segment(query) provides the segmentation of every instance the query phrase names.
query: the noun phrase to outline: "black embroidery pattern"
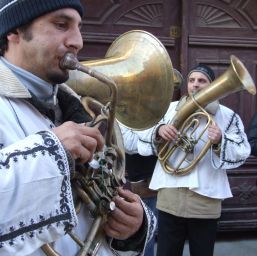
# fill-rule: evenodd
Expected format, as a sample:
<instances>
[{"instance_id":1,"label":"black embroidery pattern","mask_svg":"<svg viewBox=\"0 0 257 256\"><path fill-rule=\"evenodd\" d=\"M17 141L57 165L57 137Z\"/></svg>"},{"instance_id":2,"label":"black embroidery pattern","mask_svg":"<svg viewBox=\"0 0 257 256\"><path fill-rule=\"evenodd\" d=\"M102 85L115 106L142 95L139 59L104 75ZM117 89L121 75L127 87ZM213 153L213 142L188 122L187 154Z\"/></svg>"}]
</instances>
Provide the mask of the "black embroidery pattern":
<instances>
[{"instance_id":1,"label":"black embroidery pattern","mask_svg":"<svg viewBox=\"0 0 257 256\"><path fill-rule=\"evenodd\" d=\"M221 168L223 167L225 163L227 163L231 165L235 165L240 163L240 164L244 163L245 159L241 159L233 160L228 158L226 154L227 151L226 148L229 147L229 144L233 144L238 146L238 147L245 142L245 140L241 135L241 131L239 125L239 119L238 115L234 112L230 119L228 124L225 130L224 137L224 149L222 155L222 162ZM236 131L235 133L241 138L236 141L231 139L225 134L229 133L230 129L234 128L235 127L236 127Z\"/></svg>"},{"instance_id":2,"label":"black embroidery pattern","mask_svg":"<svg viewBox=\"0 0 257 256\"><path fill-rule=\"evenodd\" d=\"M49 229L53 224L57 226L64 225L64 231L71 227L69 221L71 218L71 210L69 207L68 201L69 178L65 172L65 162L62 157L61 153L64 153L64 151L61 152L60 146L52 135L48 132L40 132L37 134L41 135L44 143L44 145L34 144L36 146L32 148L27 147L25 151L17 150L7 155L5 161L0 161L0 169L9 169L11 161L18 162L21 156L25 161L30 157L36 158L39 153L43 155L48 154L53 157L57 164L59 171L63 175L63 179L61 188L60 201L60 213L58 209L54 214L51 213L47 216L40 215L37 220L31 219L29 225L26 226L25 222L21 220L17 225L9 228L9 233L3 235L3 231L0 228L0 248L4 246L4 242L8 241L9 245L12 246L14 245L15 239L21 239L23 242L25 239L25 233L27 233L27 237L33 238L36 233L42 233L44 230L44 228Z\"/></svg>"},{"instance_id":3,"label":"black embroidery pattern","mask_svg":"<svg viewBox=\"0 0 257 256\"><path fill-rule=\"evenodd\" d=\"M3 163L1 160L0 165L0 169L5 168L5 169L9 169L10 167L10 161L13 160L14 162L18 162L19 155L20 156L22 156L24 160L27 160L29 155L30 156L34 158L38 157L37 156L38 151L39 152L43 155L48 151L49 155L55 155L56 158L60 157L57 155L56 154L57 149L58 151L58 147L59 146L55 145L52 147L47 147L40 145L35 144L35 146L33 149L27 148L26 151L24 151L16 150L16 151L12 153L6 154L7 157L5 161ZM58 159L54 159L57 160L59 160Z\"/></svg>"},{"instance_id":4,"label":"black embroidery pattern","mask_svg":"<svg viewBox=\"0 0 257 256\"><path fill-rule=\"evenodd\" d=\"M150 220L149 226L149 230L147 240L148 241L150 240L155 230L156 222L155 216L153 212L149 207L145 205L144 209L147 216L147 219Z\"/></svg>"}]
</instances>

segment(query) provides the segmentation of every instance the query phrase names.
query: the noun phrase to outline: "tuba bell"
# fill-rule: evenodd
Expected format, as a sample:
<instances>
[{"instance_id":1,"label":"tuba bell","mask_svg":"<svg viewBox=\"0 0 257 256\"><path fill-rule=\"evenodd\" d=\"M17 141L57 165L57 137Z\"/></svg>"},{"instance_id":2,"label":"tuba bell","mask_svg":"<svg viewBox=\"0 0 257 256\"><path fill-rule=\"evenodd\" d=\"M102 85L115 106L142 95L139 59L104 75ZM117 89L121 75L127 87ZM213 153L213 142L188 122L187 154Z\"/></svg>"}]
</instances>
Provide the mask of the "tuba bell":
<instances>
[{"instance_id":1,"label":"tuba bell","mask_svg":"<svg viewBox=\"0 0 257 256\"><path fill-rule=\"evenodd\" d=\"M96 255L104 236L101 228L108 213L115 208L112 198L116 194L117 188L125 183L125 154L122 137L116 118L125 125L134 129L145 129L152 126L159 121L167 110L172 97L174 84L176 83L176 75L168 54L161 42L150 33L138 30L133 30L122 35L112 43L104 59L92 61L79 62L73 54L66 54L60 64L61 68L70 70L70 78L67 83L81 98L82 104L93 120L86 125L98 126L105 139L104 152L95 152L93 161L86 165L77 165L71 179L72 187L75 195L74 202L78 202L75 207L78 214L82 203L87 205L94 220L86 238L80 238L70 230L67 232L80 248L77 255L83 256L90 255ZM59 256L49 244L44 244L41 248L47 256Z\"/></svg>"},{"instance_id":2,"label":"tuba bell","mask_svg":"<svg viewBox=\"0 0 257 256\"><path fill-rule=\"evenodd\" d=\"M196 144L201 140L203 134L214 121L212 118L204 108L210 103L228 96L229 94L245 90L251 94L256 94L256 89L253 80L242 62L236 57L232 55L230 59L230 67L219 77L209 85L198 92L194 95L190 95L185 103L177 112L170 123L176 127L179 132L178 139L174 142L164 142L159 146L158 155L158 159L159 159L164 171L170 174L177 175L185 175L191 172L206 153L212 144L210 140L208 140L202 150L193 160L189 161L190 157L187 156L192 153ZM196 130L199 126L199 117L207 119L206 124L203 130L199 132L199 137L194 137ZM179 151L183 153L183 157L173 166L169 160ZM194 127L192 132L188 132L190 127Z\"/></svg>"},{"instance_id":3,"label":"tuba bell","mask_svg":"<svg viewBox=\"0 0 257 256\"><path fill-rule=\"evenodd\" d=\"M104 59L81 62L81 64L94 69L113 79L117 86L117 95L116 118L123 124L128 127L138 130L149 128L160 120L168 108L173 95L174 81L176 77L169 55L165 48L159 40L151 34L145 31L137 30L133 30L125 33L116 39L111 45L106 54ZM81 96L89 96L105 104L109 101L111 93L111 89L103 85L103 83L84 73L72 71L70 75L68 85Z\"/></svg>"}]
</instances>

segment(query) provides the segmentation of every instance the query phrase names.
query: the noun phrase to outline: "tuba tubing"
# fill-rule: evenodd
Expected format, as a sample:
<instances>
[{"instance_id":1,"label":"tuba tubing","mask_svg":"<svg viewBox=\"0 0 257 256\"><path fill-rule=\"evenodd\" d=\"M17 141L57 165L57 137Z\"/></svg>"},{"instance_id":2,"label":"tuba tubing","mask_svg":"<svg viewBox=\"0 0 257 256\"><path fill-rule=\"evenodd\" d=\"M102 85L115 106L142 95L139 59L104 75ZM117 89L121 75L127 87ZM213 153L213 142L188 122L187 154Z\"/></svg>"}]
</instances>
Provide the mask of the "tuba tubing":
<instances>
[{"instance_id":1,"label":"tuba tubing","mask_svg":"<svg viewBox=\"0 0 257 256\"><path fill-rule=\"evenodd\" d=\"M219 100L233 93L245 90L252 95L256 95L256 88L254 84L253 80L249 73L241 61L235 56L231 54L230 61L230 65L228 69L219 77L208 86L189 98L181 108L175 115L170 122L170 124L174 125L177 129L179 131L187 119L190 119L191 115L196 111L200 109L204 115L208 115L208 122L212 123L214 122L208 113L204 109L208 104L216 100ZM172 146L170 141L162 142L158 150L158 158L165 172L176 175L184 175L190 172L202 158L206 153L212 144L209 139L205 146L200 153L187 167L183 168L176 168L171 166L167 163L169 158L173 155L175 150L178 146L176 144ZM182 133L181 137L185 136Z\"/></svg>"},{"instance_id":2,"label":"tuba tubing","mask_svg":"<svg viewBox=\"0 0 257 256\"><path fill-rule=\"evenodd\" d=\"M102 233L98 238L97 236L102 224L104 219L104 215L109 211L114 210L114 202L106 200L102 201L98 196L94 189L87 185L84 176L75 172L74 176L79 176L75 178L81 181L84 185L84 191L75 181L73 187L77 194L82 200L84 204L89 206L92 214L95 213L95 218L84 242L80 238L70 230L67 232L70 236L80 247L80 249L77 255L80 256L95 256L100 245L102 237ZM64 70L77 70L86 73L100 81L105 84L110 88L111 92L110 101L108 105L108 122L106 134L105 139L106 147L110 149L110 148L115 147L112 143L114 122L115 120L115 110L117 99L117 87L115 83L112 79L101 73L97 71L80 64L75 56L71 53L67 53L64 57L60 62L60 68ZM44 244L41 248L44 253L48 256L60 256L49 244ZM122 179L116 183L117 187L124 184L126 182ZM100 205L102 212L98 211L97 205ZM94 127L94 122L90 124ZM102 204L103 201L105 205Z\"/></svg>"},{"instance_id":3,"label":"tuba tubing","mask_svg":"<svg viewBox=\"0 0 257 256\"><path fill-rule=\"evenodd\" d=\"M68 52L62 60L61 59L60 65L62 69L77 70L87 74L108 86L111 92L110 95L110 99L108 107L109 109L109 124L107 127L106 143L107 147L112 145L111 141L112 139L113 129L115 117L115 113L117 102L117 86L113 79L98 71L94 69L90 68L85 65L81 65L73 54L69 53Z\"/></svg>"},{"instance_id":4,"label":"tuba tubing","mask_svg":"<svg viewBox=\"0 0 257 256\"><path fill-rule=\"evenodd\" d=\"M115 118L128 127L136 129L145 129L152 126L159 121L167 110L172 97L174 85L179 83L182 79L175 79L178 75L172 67L172 63L166 50L159 40L149 33L141 30L132 30L122 35L114 41L107 53L105 59L87 62L79 62L73 54L67 53L60 62L60 68L69 70L70 77L66 84L81 97L81 103L92 118L91 126L99 125L99 129L107 128L104 133L105 143L104 152L95 152L94 157L95 162L85 166L77 164L76 169L71 178L72 187L75 196L81 204L74 205L77 213L82 202L88 206L90 213L94 216L94 221L83 241L69 229L67 232L80 248L77 254L81 256L96 255L104 236L102 229L102 225L108 213L116 207L112 201L118 187L125 184L125 152L121 133ZM41 248L47 256L55 256L59 255L49 244L45 244Z\"/></svg>"}]
</instances>

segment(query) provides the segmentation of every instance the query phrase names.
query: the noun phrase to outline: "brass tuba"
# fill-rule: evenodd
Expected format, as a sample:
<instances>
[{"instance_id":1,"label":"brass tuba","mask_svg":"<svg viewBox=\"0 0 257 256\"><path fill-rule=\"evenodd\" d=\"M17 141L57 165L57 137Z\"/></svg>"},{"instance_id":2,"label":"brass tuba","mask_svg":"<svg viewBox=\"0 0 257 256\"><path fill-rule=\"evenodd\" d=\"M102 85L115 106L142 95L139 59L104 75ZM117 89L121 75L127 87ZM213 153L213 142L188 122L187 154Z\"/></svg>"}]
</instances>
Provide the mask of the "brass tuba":
<instances>
[{"instance_id":1,"label":"brass tuba","mask_svg":"<svg viewBox=\"0 0 257 256\"><path fill-rule=\"evenodd\" d=\"M117 188L125 183L125 156L122 137L116 119L125 125L135 129L145 129L153 125L160 120L166 111L172 98L175 75L169 55L160 41L147 31L133 30L122 35L112 43L104 59L92 61L80 62L71 54L67 54L60 64L61 68L70 70L70 78L67 84L81 97L81 101L84 107L93 119L88 125L95 126L97 125L104 136L105 140L104 152L95 152L93 161L87 165L78 165L71 180L73 191L76 196L74 200L79 202L76 206L78 213L82 202L88 206L93 217L94 221L86 238L81 239L70 230L68 233L75 242L79 245L80 249L77 255L96 255L103 238L101 227L106 217L107 213L115 208L112 199L116 192ZM47 256L54 256L58 255L48 243L41 247Z\"/></svg>"},{"instance_id":2,"label":"brass tuba","mask_svg":"<svg viewBox=\"0 0 257 256\"><path fill-rule=\"evenodd\" d=\"M117 95L116 118L126 126L136 129L147 129L159 121L168 108L173 95L173 82L176 76L168 53L165 48L159 40L151 34L145 31L137 30L133 30L125 33L116 39L109 48L104 59L81 62L81 64L94 69L113 79L117 86ZM110 88L103 86L103 83L84 73L78 72L71 72L70 78L68 82L69 86L80 95L85 96L90 96L104 104L109 101L111 93Z\"/></svg>"},{"instance_id":3,"label":"brass tuba","mask_svg":"<svg viewBox=\"0 0 257 256\"><path fill-rule=\"evenodd\" d=\"M205 107L216 100L221 99L232 93L244 90L248 91L251 94L256 94L256 89L253 80L242 62L236 57L232 55L230 59L230 67L219 77L208 86L194 95L190 95L184 105L182 105L173 118L170 123L176 127L179 132L178 139L174 142L162 142L158 151L158 157L165 172L176 175L185 175L191 172L206 153L212 144L210 140L207 141L205 145L195 159L189 160L188 155L192 153L196 144L201 140L203 134L208 128L210 124L215 122L204 108ZM199 117L206 118L207 122L203 130L199 132L199 136L194 139L195 132L199 125ZM178 151L183 152L183 155L176 165L172 166L171 161L167 162ZM193 130L189 133L189 127L194 127Z\"/></svg>"}]
</instances>

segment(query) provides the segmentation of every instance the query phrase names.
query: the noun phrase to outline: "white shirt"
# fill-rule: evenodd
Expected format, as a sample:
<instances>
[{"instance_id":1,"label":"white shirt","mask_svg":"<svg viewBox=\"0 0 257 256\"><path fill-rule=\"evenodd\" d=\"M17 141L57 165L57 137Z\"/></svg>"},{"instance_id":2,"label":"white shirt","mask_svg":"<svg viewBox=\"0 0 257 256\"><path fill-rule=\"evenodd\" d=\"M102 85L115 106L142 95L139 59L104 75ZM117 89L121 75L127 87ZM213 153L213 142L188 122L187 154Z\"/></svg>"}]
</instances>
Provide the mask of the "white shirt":
<instances>
[{"instance_id":1,"label":"white shirt","mask_svg":"<svg viewBox=\"0 0 257 256\"><path fill-rule=\"evenodd\" d=\"M239 116L231 110L223 105L220 105L214 117L214 121L218 124L222 132L221 152L219 157L213 152L212 148L208 150L206 154L203 158L190 173L184 176L177 176L166 173L163 169L159 160L157 162L149 187L154 190L158 190L162 188L187 187L199 194L213 198L224 199L232 196L226 172L226 169L232 169L242 165L250 154L250 146L247 139L242 122ZM149 155L153 154L153 142L155 138L155 134L157 127L161 124L167 124L176 113L176 107L179 102L172 102L168 110L163 118L157 126L140 133L129 130L121 126L124 137L124 142L127 152L135 152L137 151L144 155ZM195 146L193 158L197 156L204 145L204 141L207 141L207 132L204 133L203 140ZM172 165L176 166L177 156L170 160ZM127 136L132 132L137 135L132 136Z\"/></svg>"}]
</instances>

